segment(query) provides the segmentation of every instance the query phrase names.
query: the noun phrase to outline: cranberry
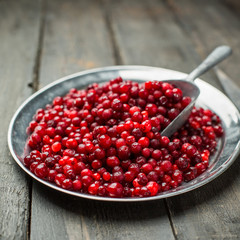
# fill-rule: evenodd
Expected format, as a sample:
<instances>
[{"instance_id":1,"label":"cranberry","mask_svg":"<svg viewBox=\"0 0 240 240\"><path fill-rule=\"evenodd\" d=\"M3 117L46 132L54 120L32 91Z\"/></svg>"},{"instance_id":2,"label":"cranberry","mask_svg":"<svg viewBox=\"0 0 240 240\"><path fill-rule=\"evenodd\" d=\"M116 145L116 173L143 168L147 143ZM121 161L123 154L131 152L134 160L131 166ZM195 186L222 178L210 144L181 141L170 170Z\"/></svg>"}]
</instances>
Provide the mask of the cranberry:
<instances>
[{"instance_id":1,"label":"cranberry","mask_svg":"<svg viewBox=\"0 0 240 240\"><path fill-rule=\"evenodd\" d=\"M185 181L189 181L194 179L197 175L197 169L194 167L190 167L189 171L188 171L184 173L184 177Z\"/></svg>"},{"instance_id":2,"label":"cranberry","mask_svg":"<svg viewBox=\"0 0 240 240\"><path fill-rule=\"evenodd\" d=\"M55 180L54 180L57 185L60 186L62 185L62 183L66 178L66 176L64 174L60 173L55 176Z\"/></svg>"},{"instance_id":3,"label":"cranberry","mask_svg":"<svg viewBox=\"0 0 240 240\"><path fill-rule=\"evenodd\" d=\"M57 174L57 171L53 169L51 169L50 171L49 169L48 176L49 177L47 177L50 182L54 182L55 178Z\"/></svg>"},{"instance_id":4,"label":"cranberry","mask_svg":"<svg viewBox=\"0 0 240 240\"><path fill-rule=\"evenodd\" d=\"M180 157L177 161L176 159L176 163L179 169L182 170L186 170L189 166L189 160L188 162L187 158Z\"/></svg>"},{"instance_id":5,"label":"cranberry","mask_svg":"<svg viewBox=\"0 0 240 240\"><path fill-rule=\"evenodd\" d=\"M138 141L138 143L142 146L140 147L145 148L149 146L150 142L148 138L146 137L141 137Z\"/></svg>"},{"instance_id":6,"label":"cranberry","mask_svg":"<svg viewBox=\"0 0 240 240\"><path fill-rule=\"evenodd\" d=\"M126 139L126 143L129 145L133 144L135 141L135 137L133 136L128 136Z\"/></svg>"},{"instance_id":7,"label":"cranberry","mask_svg":"<svg viewBox=\"0 0 240 240\"><path fill-rule=\"evenodd\" d=\"M93 163L92 161L91 165L93 169L98 169L102 167L102 162L100 160L96 159L97 160L93 160Z\"/></svg>"},{"instance_id":8,"label":"cranberry","mask_svg":"<svg viewBox=\"0 0 240 240\"><path fill-rule=\"evenodd\" d=\"M82 181L83 186L85 187L89 187L92 182L93 182L93 178L91 176L85 175L81 177L83 178L81 179Z\"/></svg>"},{"instance_id":9,"label":"cranberry","mask_svg":"<svg viewBox=\"0 0 240 240\"><path fill-rule=\"evenodd\" d=\"M168 137L164 136L162 136L160 140L160 144L164 147L168 146L168 145L170 141Z\"/></svg>"},{"instance_id":10,"label":"cranberry","mask_svg":"<svg viewBox=\"0 0 240 240\"><path fill-rule=\"evenodd\" d=\"M147 158L150 157L151 153L150 149L148 148L144 148L143 150L142 148L142 153L141 154L145 157Z\"/></svg>"},{"instance_id":11,"label":"cranberry","mask_svg":"<svg viewBox=\"0 0 240 240\"><path fill-rule=\"evenodd\" d=\"M108 157L106 161L107 166L111 167L112 168L116 166L119 166L120 164L120 160L115 156L110 156L112 157Z\"/></svg>"},{"instance_id":12,"label":"cranberry","mask_svg":"<svg viewBox=\"0 0 240 240\"><path fill-rule=\"evenodd\" d=\"M131 153L130 150L130 148L128 146L125 145L121 146L118 150L118 155L121 160L124 160L129 158Z\"/></svg>"},{"instance_id":13,"label":"cranberry","mask_svg":"<svg viewBox=\"0 0 240 240\"><path fill-rule=\"evenodd\" d=\"M111 138L107 135L101 135L98 139L100 146L106 149L110 147L111 145Z\"/></svg>"},{"instance_id":14,"label":"cranberry","mask_svg":"<svg viewBox=\"0 0 240 240\"><path fill-rule=\"evenodd\" d=\"M48 171L47 167L45 163L41 163L35 167L34 172L36 176L42 179L46 177L47 177Z\"/></svg>"},{"instance_id":15,"label":"cranberry","mask_svg":"<svg viewBox=\"0 0 240 240\"><path fill-rule=\"evenodd\" d=\"M162 182L161 185L161 190L164 191L168 191L170 188L170 183Z\"/></svg>"},{"instance_id":16,"label":"cranberry","mask_svg":"<svg viewBox=\"0 0 240 240\"><path fill-rule=\"evenodd\" d=\"M163 156L161 150L157 149L153 151L151 155L153 159L154 158L156 160L162 160Z\"/></svg>"},{"instance_id":17,"label":"cranberry","mask_svg":"<svg viewBox=\"0 0 240 240\"><path fill-rule=\"evenodd\" d=\"M91 184L88 188L88 193L90 193L92 195L97 195L99 186L99 184L95 183Z\"/></svg>"},{"instance_id":18,"label":"cranberry","mask_svg":"<svg viewBox=\"0 0 240 240\"><path fill-rule=\"evenodd\" d=\"M141 123L141 130L144 132L149 132L151 129L151 124L150 120L145 120L145 121Z\"/></svg>"},{"instance_id":19,"label":"cranberry","mask_svg":"<svg viewBox=\"0 0 240 240\"><path fill-rule=\"evenodd\" d=\"M157 110L158 110L156 105L152 103L148 104L147 103L145 110L148 112L149 116L155 116L157 112Z\"/></svg>"},{"instance_id":20,"label":"cranberry","mask_svg":"<svg viewBox=\"0 0 240 240\"><path fill-rule=\"evenodd\" d=\"M112 181L115 182L122 182L124 179L124 175L121 171L117 171L113 173L112 176Z\"/></svg>"},{"instance_id":21,"label":"cranberry","mask_svg":"<svg viewBox=\"0 0 240 240\"><path fill-rule=\"evenodd\" d=\"M157 183L153 181L149 181L151 182L148 182L146 186L147 186L147 187L150 192L151 196L155 196L158 192L158 190L159 188Z\"/></svg>"},{"instance_id":22,"label":"cranberry","mask_svg":"<svg viewBox=\"0 0 240 240\"><path fill-rule=\"evenodd\" d=\"M157 81L148 81L143 84L130 81L124 81L119 77L106 83L100 84L95 83L82 90L72 89L64 96L56 96L51 104L47 104L45 108L38 110L26 130L29 137L27 144L31 148L31 152L23 158L24 165L38 177L53 182L58 186L66 189L106 197L145 197L154 196L163 191L178 187L184 181L190 181L206 170L209 164L210 156L217 148L217 139L224 134L220 118L210 110L194 107L186 124L170 138L161 135L161 131L191 102L191 98L183 95L182 91L169 83Z\"/></svg>"},{"instance_id":23,"label":"cranberry","mask_svg":"<svg viewBox=\"0 0 240 240\"><path fill-rule=\"evenodd\" d=\"M190 143L198 147L200 147L202 143L202 138L201 137L197 135L193 135L190 139Z\"/></svg>"},{"instance_id":24,"label":"cranberry","mask_svg":"<svg viewBox=\"0 0 240 240\"><path fill-rule=\"evenodd\" d=\"M149 190L146 186L142 186L144 187L141 187L138 195L140 197L149 197L151 194Z\"/></svg>"},{"instance_id":25,"label":"cranberry","mask_svg":"<svg viewBox=\"0 0 240 240\"><path fill-rule=\"evenodd\" d=\"M124 174L124 180L127 182L132 182L133 181L135 177L135 173L132 171L126 171Z\"/></svg>"},{"instance_id":26,"label":"cranberry","mask_svg":"<svg viewBox=\"0 0 240 240\"><path fill-rule=\"evenodd\" d=\"M144 164L141 168L141 171L145 173L146 174L147 174L151 171L153 170L153 166L149 163Z\"/></svg>"},{"instance_id":27,"label":"cranberry","mask_svg":"<svg viewBox=\"0 0 240 240\"><path fill-rule=\"evenodd\" d=\"M139 184L144 186L145 185L148 183L148 179L145 173L139 173L138 176L138 182Z\"/></svg>"},{"instance_id":28,"label":"cranberry","mask_svg":"<svg viewBox=\"0 0 240 240\"><path fill-rule=\"evenodd\" d=\"M73 184L71 179L67 179L63 180L61 187L62 185L62 188L67 189L71 189Z\"/></svg>"},{"instance_id":29,"label":"cranberry","mask_svg":"<svg viewBox=\"0 0 240 240\"><path fill-rule=\"evenodd\" d=\"M105 196L107 192L106 187L101 185L98 187L98 192L96 193L100 196Z\"/></svg>"},{"instance_id":30,"label":"cranberry","mask_svg":"<svg viewBox=\"0 0 240 240\"><path fill-rule=\"evenodd\" d=\"M79 191L82 187L82 184L80 180L74 180L72 184L73 188L75 191Z\"/></svg>"},{"instance_id":31,"label":"cranberry","mask_svg":"<svg viewBox=\"0 0 240 240\"><path fill-rule=\"evenodd\" d=\"M128 168L128 170L134 172L136 174L138 174L140 171L139 165L135 163L131 163Z\"/></svg>"},{"instance_id":32,"label":"cranberry","mask_svg":"<svg viewBox=\"0 0 240 240\"><path fill-rule=\"evenodd\" d=\"M140 154L142 149L141 145L137 142L134 142L131 146L131 152L135 154Z\"/></svg>"},{"instance_id":33,"label":"cranberry","mask_svg":"<svg viewBox=\"0 0 240 240\"><path fill-rule=\"evenodd\" d=\"M105 181L109 181L111 178L111 174L108 172L104 172L102 175L102 176Z\"/></svg>"},{"instance_id":34,"label":"cranberry","mask_svg":"<svg viewBox=\"0 0 240 240\"><path fill-rule=\"evenodd\" d=\"M173 120L174 119L179 115L180 111L178 109L174 108L170 109L168 112L168 116L170 120Z\"/></svg>"},{"instance_id":35,"label":"cranberry","mask_svg":"<svg viewBox=\"0 0 240 240\"><path fill-rule=\"evenodd\" d=\"M143 135L143 133L140 128L134 128L132 131L132 135L136 140L140 139Z\"/></svg>"},{"instance_id":36,"label":"cranberry","mask_svg":"<svg viewBox=\"0 0 240 240\"><path fill-rule=\"evenodd\" d=\"M187 105L189 105L191 101L191 98L187 96L184 96L181 101L181 104L184 109Z\"/></svg>"},{"instance_id":37,"label":"cranberry","mask_svg":"<svg viewBox=\"0 0 240 240\"><path fill-rule=\"evenodd\" d=\"M55 164L57 162L55 158L51 157L47 157L45 160L45 163L47 167L52 168Z\"/></svg>"},{"instance_id":38,"label":"cranberry","mask_svg":"<svg viewBox=\"0 0 240 240\"><path fill-rule=\"evenodd\" d=\"M103 149L99 148L97 148L94 152L96 158L99 159L103 159L105 156L105 151Z\"/></svg>"},{"instance_id":39,"label":"cranberry","mask_svg":"<svg viewBox=\"0 0 240 240\"><path fill-rule=\"evenodd\" d=\"M53 152L59 152L60 151L62 147L61 143L57 142L56 142L52 144L51 148Z\"/></svg>"},{"instance_id":40,"label":"cranberry","mask_svg":"<svg viewBox=\"0 0 240 240\"><path fill-rule=\"evenodd\" d=\"M223 128L219 125L215 125L217 126L214 126L214 133L218 136L216 137L221 137L222 136L224 132Z\"/></svg>"},{"instance_id":41,"label":"cranberry","mask_svg":"<svg viewBox=\"0 0 240 240\"><path fill-rule=\"evenodd\" d=\"M121 110L123 105L122 106L122 102L118 99L114 99L111 105L112 109L116 111L120 111Z\"/></svg>"},{"instance_id":42,"label":"cranberry","mask_svg":"<svg viewBox=\"0 0 240 240\"><path fill-rule=\"evenodd\" d=\"M189 145L186 149L186 154L189 155L187 156L191 158L192 157L197 153L197 150L195 146L191 145Z\"/></svg>"},{"instance_id":43,"label":"cranberry","mask_svg":"<svg viewBox=\"0 0 240 240\"><path fill-rule=\"evenodd\" d=\"M110 197L114 197L114 198L118 197L122 197L123 195L123 186L119 183L112 183L108 185L107 190Z\"/></svg>"},{"instance_id":44,"label":"cranberry","mask_svg":"<svg viewBox=\"0 0 240 240\"><path fill-rule=\"evenodd\" d=\"M172 163L170 161L166 160L164 160L161 164L162 170L165 172L167 172L171 170L172 168Z\"/></svg>"}]
</instances>

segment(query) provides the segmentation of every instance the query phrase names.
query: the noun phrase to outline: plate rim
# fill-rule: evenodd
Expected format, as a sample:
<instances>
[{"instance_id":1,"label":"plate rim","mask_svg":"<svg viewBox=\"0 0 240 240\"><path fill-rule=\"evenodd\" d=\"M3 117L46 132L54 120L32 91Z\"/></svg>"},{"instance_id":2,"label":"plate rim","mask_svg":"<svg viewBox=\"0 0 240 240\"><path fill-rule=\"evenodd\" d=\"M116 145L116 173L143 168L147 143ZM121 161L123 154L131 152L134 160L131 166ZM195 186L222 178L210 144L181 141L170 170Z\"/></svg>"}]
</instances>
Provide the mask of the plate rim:
<instances>
[{"instance_id":1,"label":"plate rim","mask_svg":"<svg viewBox=\"0 0 240 240\"><path fill-rule=\"evenodd\" d=\"M80 197L87 199L104 201L117 202L137 202L157 200L170 197L176 196L196 189L212 181L228 169L233 163L238 156L240 149L240 138L232 153L229 157L232 160L224 163L224 168L221 168L218 172L207 178L207 181L203 180L193 185L179 191L165 192L159 194L155 196L142 198L118 198L102 197L94 195L87 194L64 189L52 183L39 178L27 168L26 168L22 162L15 153L12 142L12 133L14 124L17 117L26 104L46 90L65 81L69 80L73 78L83 76L89 74L106 71L119 71L128 70L153 71L151 70L159 71L163 71L170 72L183 77L177 79L181 79L188 75L182 72L170 69L165 68L148 66L140 65L112 65L114 66L109 66L85 70L72 74L65 76L54 81L48 84L30 96L18 107L13 116L9 124L8 133L7 137L9 150L13 158L22 169L35 180L53 189L73 196ZM200 79L197 79L211 86L229 100L235 109L238 115L238 119L240 119L240 115L239 111L235 105L226 95L216 88L211 85Z\"/></svg>"}]
</instances>

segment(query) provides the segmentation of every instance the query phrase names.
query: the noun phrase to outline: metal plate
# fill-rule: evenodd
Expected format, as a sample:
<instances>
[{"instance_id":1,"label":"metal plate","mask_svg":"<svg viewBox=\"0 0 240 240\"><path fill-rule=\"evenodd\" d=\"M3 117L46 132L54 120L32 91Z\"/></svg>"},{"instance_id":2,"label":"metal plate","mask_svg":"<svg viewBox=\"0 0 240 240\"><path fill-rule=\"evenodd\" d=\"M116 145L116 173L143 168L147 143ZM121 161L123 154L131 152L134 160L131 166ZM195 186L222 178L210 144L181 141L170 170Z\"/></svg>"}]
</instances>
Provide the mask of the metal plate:
<instances>
[{"instance_id":1,"label":"metal plate","mask_svg":"<svg viewBox=\"0 0 240 240\"><path fill-rule=\"evenodd\" d=\"M227 97L214 87L199 79L198 78L195 82L202 91L197 101L197 105L210 109L220 116L225 130L225 135L220 139L216 153L211 157L209 167L204 173L192 181L183 184L175 189L170 190L153 197L143 198L112 198L95 196L80 193L63 189L51 183L38 178L24 166L22 159L24 152L25 143L27 138L26 129L33 116L38 108L44 108L46 104L50 103L56 95L64 96L72 87L79 89L83 88L94 82L104 82L114 78L120 76L124 79L129 79L135 81L157 80L174 79L183 79L187 74L166 69L141 66L113 66L103 68L95 69L78 73L62 78L43 88L27 99L18 109L12 119L9 127L8 136L8 143L11 154L19 166L28 174L36 180L47 186L59 191L79 197L98 200L107 201L129 202L154 200L178 195L195 189L208 183L224 172L235 160L240 150L240 116L238 111L232 102Z\"/></svg>"}]
</instances>

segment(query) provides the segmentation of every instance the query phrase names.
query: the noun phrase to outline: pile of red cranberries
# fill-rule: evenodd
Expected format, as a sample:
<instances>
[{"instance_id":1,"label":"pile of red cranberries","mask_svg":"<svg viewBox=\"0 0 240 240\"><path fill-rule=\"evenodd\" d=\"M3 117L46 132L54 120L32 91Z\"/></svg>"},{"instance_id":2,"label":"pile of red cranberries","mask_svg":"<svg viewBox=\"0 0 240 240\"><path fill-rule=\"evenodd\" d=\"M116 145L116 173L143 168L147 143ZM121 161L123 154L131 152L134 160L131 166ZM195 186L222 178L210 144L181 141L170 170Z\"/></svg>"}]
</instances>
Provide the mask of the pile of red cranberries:
<instances>
[{"instance_id":1,"label":"pile of red cranberries","mask_svg":"<svg viewBox=\"0 0 240 240\"><path fill-rule=\"evenodd\" d=\"M207 169L210 155L216 150L217 138L222 136L223 130L219 117L211 111L200 108L194 108L186 124L170 138L161 135L161 131L191 102L190 97L183 95L181 90L170 84L157 81L149 81L141 84L130 81L123 81L121 76L106 83L100 84L94 83L84 90L71 89L67 95L55 97L52 104L46 105L45 109L38 109L27 129L29 136L27 143L31 150L29 154L24 157L24 165L39 178L52 182L65 189L106 197L148 197L178 187L182 182L192 180L202 173Z\"/></svg>"}]
</instances>

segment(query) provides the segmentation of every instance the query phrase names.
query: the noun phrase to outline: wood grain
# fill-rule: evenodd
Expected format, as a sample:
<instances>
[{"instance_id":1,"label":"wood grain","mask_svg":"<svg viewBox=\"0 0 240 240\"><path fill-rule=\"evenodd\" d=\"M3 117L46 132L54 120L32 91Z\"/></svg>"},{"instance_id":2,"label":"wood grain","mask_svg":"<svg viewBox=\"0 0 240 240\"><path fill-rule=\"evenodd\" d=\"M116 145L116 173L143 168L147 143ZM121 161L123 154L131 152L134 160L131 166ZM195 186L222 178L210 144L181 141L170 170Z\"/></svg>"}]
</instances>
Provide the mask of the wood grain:
<instances>
[{"instance_id":1,"label":"wood grain","mask_svg":"<svg viewBox=\"0 0 240 240\"><path fill-rule=\"evenodd\" d=\"M159 235L166 239L174 239L168 217L164 201L157 201L153 203L138 203L129 204L107 203L74 198L46 188L43 186L34 182L33 186L32 205L31 232L31 239L44 239L49 236L53 239L127 239L159 239ZM97 1L83 1L79 2L71 1L50 1L46 7L46 24L44 28L44 37L42 49L42 55L39 74L40 77L39 82L40 87L64 75L72 73L83 69L107 65L113 65L117 61L116 56L117 46L114 37L109 29L109 22L106 15L106 9Z\"/></svg>"},{"instance_id":2,"label":"wood grain","mask_svg":"<svg viewBox=\"0 0 240 240\"><path fill-rule=\"evenodd\" d=\"M146 65L173 69L185 72L191 72L202 60L197 52L193 43L182 28L176 21L176 19L169 8L163 1L152 0L150 1L106 1L106 7L110 9L107 11L111 20L120 51L120 54L125 64ZM212 73L206 73L203 78L207 81L217 87L217 82Z\"/></svg>"},{"instance_id":3,"label":"wood grain","mask_svg":"<svg viewBox=\"0 0 240 240\"><path fill-rule=\"evenodd\" d=\"M88 239L92 240L99 239L125 239L129 240L134 239L159 239L159 235L164 239L174 239L170 227L163 201L158 201L142 203L117 203L101 202L76 198L69 196L63 194L47 188L39 184L34 183L32 213L32 222L31 239L44 239L44 236L51 236L51 239Z\"/></svg>"},{"instance_id":4,"label":"wood grain","mask_svg":"<svg viewBox=\"0 0 240 240\"><path fill-rule=\"evenodd\" d=\"M222 176L206 186L192 192L166 200L142 203L109 203L86 200L65 195L34 182L32 191L31 216L29 216L29 180L10 158L6 143L6 129L11 116L23 99L29 95L31 91L26 85L34 79L34 89L40 88L60 77L85 69L116 64L137 64L164 67L189 72L218 44L230 44L235 52L233 58L220 66L239 84L239 17L219 1L202 1L198 0L168 1L151 0L93 1L55 0L46 2L43 21L41 19L41 2L33 2L22 0L20 2L0 1L0 57L0 68L3 73L1 77L0 102L4 102L8 94L8 105L0 109L0 113L6 117L0 121L3 131L0 132L0 143L4 146L1 150L0 166L2 171L0 187L3 193L0 197L0 215L3 219L0 224L0 239L26 239L28 235L28 221L31 220L30 239L98 239L240 239L239 181L240 167L237 162ZM212 71L202 78L219 88L220 86ZM9 49L15 49L16 45L18 50L12 52L9 58Z\"/></svg>"},{"instance_id":5,"label":"wood grain","mask_svg":"<svg viewBox=\"0 0 240 240\"><path fill-rule=\"evenodd\" d=\"M240 52L240 46L239 42L240 34L239 27L240 29L240 22L239 17L219 1L193 1L184 0L180 5L178 1L171 0L167 0L167 5L172 12L176 19L176 21L193 43L199 55L203 58L209 52L217 46L225 44L231 46L233 50L233 55L228 59L219 65L229 76L235 79L236 83L240 86L240 81L238 80L240 72L239 66Z\"/></svg>"},{"instance_id":6,"label":"wood grain","mask_svg":"<svg viewBox=\"0 0 240 240\"><path fill-rule=\"evenodd\" d=\"M240 184L239 177L239 156L233 166L222 175L211 183L206 186L187 194L169 199L167 201L172 219L174 230L178 239L240 239L240 227L239 188ZM227 44L232 46L234 53L232 57L220 65L235 81L239 86L239 77L240 71L238 65L240 58L239 53L240 49L239 45L240 31L239 33L240 22L238 18L218 1L213 1L209 2L203 1L181 1L181 5L176 1L168 1L168 5L171 10L178 21L179 26L182 26L183 30L192 40L198 53L202 56L211 49L220 44Z\"/></svg>"},{"instance_id":7,"label":"wood grain","mask_svg":"<svg viewBox=\"0 0 240 240\"><path fill-rule=\"evenodd\" d=\"M91 4L85 0L83 1L48 1L46 8L46 21L44 32L44 37L41 62L40 67L40 84L39 88L61 77L86 69L110 65L114 64L113 52L108 30L105 23L105 19L100 5L98 1L92 1Z\"/></svg>"},{"instance_id":8,"label":"wood grain","mask_svg":"<svg viewBox=\"0 0 240 240\"><path fill-rule=\"evenodd\" d=\"M1 76L0 81L1 85L0 92L0 101L1 105L0 110L0 124L1 128L0 135L0 167L1 171L0 178L0 192L0 239L27 239L28 235L29 211L29 203L30 199L29 192L29 184L30 180L16 164L10 155L7 145L7 131L10 120L19 105L31 94L32 90L27 85L32 81L33 75L33 67L37 49L40 20L41 5L40 1L32 1L28 0L18 1L11 1L0 1L0 68Z\"/></svg>"},{"instance_id":9,"label":"wood grain","mask_svg":"<svg viewBox=\"0 0 240 240\"><path fill-rule=\"evenodd\" d=\"M226 27L230 25L222 16L227 16L236 27L239 23L235 16L222 6L216 3L210 4L206 2L203 4L199 1L184 1L184 5L178 1L172 1L165 5L158 2L160 1L148 1L145 5L141 4L134 4L134 1L128 2L121 1L121 7L116 2L111 12L116 38L119 42L122 57L125 62L130 63L136 62L154 65L164 66L170 68L189 70L198 60L196 54L202 58L215 47L220 44L230 44L234 49L235 53L233 58L221 64L222 68L236 75L236 82L238 81L239 69L237 66L239 62L239 57L238 53L239 49L239 31L234 27ZM239 239L239 195L237 194L239 187L239 183L236 183L239 172L239 167L237 162L232 168L208 186L184 195L166 200L168 205L175 235L177 239ZM219 84L213 72L202 78L219 88ZM156 52L160 52L162 54L156 57ZM177 49L181 49L181 55ZM171 61L173 56L175 61ZM236 69L232 69L235 64Z\"/></svg>"}]
</instances>

